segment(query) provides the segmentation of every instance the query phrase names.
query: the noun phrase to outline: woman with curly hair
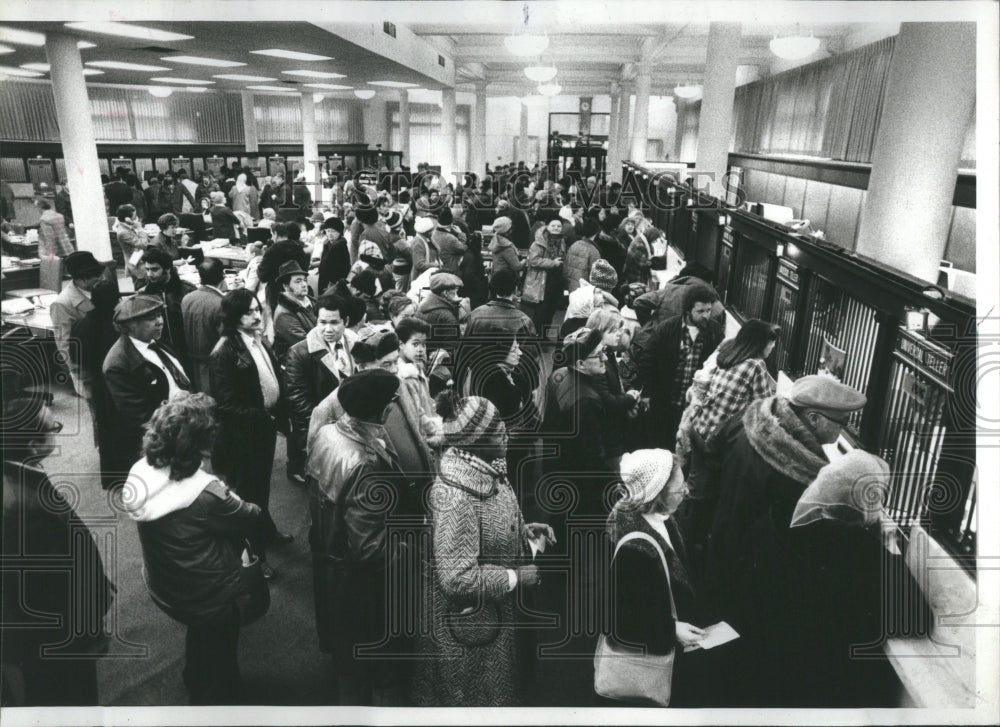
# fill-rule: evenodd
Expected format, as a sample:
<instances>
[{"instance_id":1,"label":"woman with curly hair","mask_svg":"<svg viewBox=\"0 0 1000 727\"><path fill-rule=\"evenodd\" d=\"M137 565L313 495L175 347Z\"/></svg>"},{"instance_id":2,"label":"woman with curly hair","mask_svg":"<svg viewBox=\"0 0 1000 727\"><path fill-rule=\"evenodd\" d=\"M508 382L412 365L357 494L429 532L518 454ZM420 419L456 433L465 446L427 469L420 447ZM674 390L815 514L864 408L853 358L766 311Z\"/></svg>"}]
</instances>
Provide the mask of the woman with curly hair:
<instances>
[{"instance_id":1,"label":"woman with curly hair","mask_svg":"<svg viewBox=\"0 0 1000 727\"><path fill-rule=\"evenodd\" d=\"M143 443L144 457L132 467L122 494L127 513L136 521L143 554L143 576L152 599L165 613L188 626L183 677L192 705L235 703L239 695L238 639L240 627L241 557L243 540L256 526L261 509L235 495L214 475L203 470L203 460L211 455L217 429L214 399L202 393L182 393L160 406L150 419Z\"/></svg>"}]
</instances>

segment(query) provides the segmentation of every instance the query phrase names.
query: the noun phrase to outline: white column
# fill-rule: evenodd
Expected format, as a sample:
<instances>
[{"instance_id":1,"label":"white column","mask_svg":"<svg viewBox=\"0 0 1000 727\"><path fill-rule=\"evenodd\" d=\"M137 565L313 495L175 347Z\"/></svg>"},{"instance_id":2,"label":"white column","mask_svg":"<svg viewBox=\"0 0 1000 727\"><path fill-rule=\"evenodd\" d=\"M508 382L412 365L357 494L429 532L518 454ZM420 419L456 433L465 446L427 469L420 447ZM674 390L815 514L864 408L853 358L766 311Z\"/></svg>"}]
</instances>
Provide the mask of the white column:
<instances>
[{"instance_id":1,"label":"white column","mask_svg":"<svg viewBox=\"0 0 1000 727\"><path fill-rule=\"evenodd\" d=\"M95 136L87 91L84 80L82 61L76 38L59 34L46 34L46 54L51 68L50 72L68 184L72 191L74 220L77 249L90 251L100 262L113 260L103 189L101 183Z\"/></svg>"},{"instance_id":2,"label":"white column","mask_svg":"<svg viewBox=\"0 0 1000 727\"><path fill-rule=\"evenodd\" d=\"M631 132L630 128L631 108L631 94L630 89L623 88L620 100L618 149L619 166L621 166L621 162L627 159L631 159Z\"/></svg>"},{"instance_id":3,"label":"white column","mask_svg":"<svg viewBox=\"0 0 1000 727\"><path fill-rule=\"evenodd\" d=\"M315 104L312 92L301 93L302 134L303 138L303 170L313 200L317 202L321 199L322 190L318 164L319 160L319 154L315 120Z\"/></svg>"},{"instance_id":4,"label":"white column","mask_svg":"<svg viewBox=\"0 0 1000 727\"><path fill-rule=\"evenodd\" d=\"M975 100L976 26L964 23L903 23L894 49L878 133L875 140L867 199L861 213L856 252L933 283L947 244L956 176L965 134L973 112Z\"/></svg>"},{"instance_id":5,"label":"white column","mask_svg":"<svg viewBox=\"0 0 1000 727\"><path fill-rule=\"evenodd\" d=\"M725 193L724 177L728 164L728 157L731 135L736 73L741 43L741 32L739 23L710 23L707 56L703 84L703 95L699 119L695 172L709 173L715 178L710 184L710 192L714 197L723 198ZM695 184L702 188L706 181L695 180Z\"/></svg>"},{"instance_id":6,"label":"white column","mask_svg":"<svg viewBox=\"0 0 1000 727\"><path fill-rule=\"evenodd\" d=\"M408 89L400 89L399 96L399 106L400 136L401 140L400 147L400 151L402 151L402 163L406 165L411 165L410 152L410 124L409 93Z\"/></svg>"},{"instance_id":7,"label":"white column","mask_svg":"<svg viewBox=\"0 0 1000 727\"><path fill-rule=\"evenodd\" d=\"M475 114L472 143L472 155L471 171L481 178L484 174L486 159L486 127L487 83L476 83L476 92Z\"/></svg>"},{"instance_id":8,"label":"white column","mask_svg":"<svg viewBox=\"0 0 1000 727\"><path fill-rule=\"evenodd\" d=\"M255 153L259 151L256 123L254 101L253 93L249 91L241 91L241 97L245 144L245 151Z\"/></svg>"},{"instance_id":9,"label":"white column","mask_svg":"<svg viewBox=\"0 0 1000 727\"><path fill-rule=\"evenodd\" d=\"M646 151L648 139L649 95L650 95L651 77L650 69L648 64L643 63L638 65L638 72L636 78L636 101L631 148L631 158L634 163L643 164L646 160Z\"/></svg>"},{"instance_id":10,"label":"white column","mask_svg":"<svg viewBox=\"0 0 1000 727\"><path fill-rule=\"evenodd\" d=\"M619 133L619 106L621 98L619 85L616 81L611 86L610 98L611 102L608 137L608 146L606 160L606 179L608 183L612 181L620 181Z\"/></svg>"},{"instance_id":11,"label":"white column","mask_svg":"<svg viewBox=\"0 0 1000 727\"><path fill-rule=\"evenodd\" d=\"M524 161L527 165L528 147L528 107L522 101L520 104L520 122L518 152L518 159L514 160L516 162Z\"/></svg>"},{"instance_id":12,"label":"white column","mask_svg":"<svg viewBox=\"0 0 1000 727\"><path fill-rule=\"evenodd\" d=\"M444 141L443 159L441 159L442 173L446 181L454 182L457 171L455 158L456 148L456 101L455 88L442 88L442 133Z\"/></svg>"}]
</instances>

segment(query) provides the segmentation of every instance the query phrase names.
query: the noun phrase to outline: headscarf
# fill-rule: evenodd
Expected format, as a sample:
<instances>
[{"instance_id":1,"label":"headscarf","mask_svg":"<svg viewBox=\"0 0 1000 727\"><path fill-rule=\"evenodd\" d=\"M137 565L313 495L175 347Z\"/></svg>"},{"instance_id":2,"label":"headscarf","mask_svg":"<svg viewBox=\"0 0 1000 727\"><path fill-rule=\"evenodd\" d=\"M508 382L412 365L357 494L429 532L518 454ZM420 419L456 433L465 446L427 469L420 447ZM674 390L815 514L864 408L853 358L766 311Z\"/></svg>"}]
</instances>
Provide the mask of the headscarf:
<instances>
[{"instance_id":1,"label":"headscarf","mask_svg":"<svg viewBox=\"0 0 1000 727\"><path fill-rule=\"evenodd\" d=\"M883 459L856 448L822 468L814 480L803 492L793 512L790 527L800 527L822 520L837 520L850 525L869 527L881 521L882 504L889 478L889 466Z\"/></svg>"},{"instance_id":2,"label":"headscarf","mask_svg":"<svg viewBox=\"0 0 1000 727\"><path fill-rule=\"evenodd\" d=\"M247 177L245 173L240 173L237 177L235 184L235 188L238 192L242 193L247 187Z\"/></svg>"}]
</instances>

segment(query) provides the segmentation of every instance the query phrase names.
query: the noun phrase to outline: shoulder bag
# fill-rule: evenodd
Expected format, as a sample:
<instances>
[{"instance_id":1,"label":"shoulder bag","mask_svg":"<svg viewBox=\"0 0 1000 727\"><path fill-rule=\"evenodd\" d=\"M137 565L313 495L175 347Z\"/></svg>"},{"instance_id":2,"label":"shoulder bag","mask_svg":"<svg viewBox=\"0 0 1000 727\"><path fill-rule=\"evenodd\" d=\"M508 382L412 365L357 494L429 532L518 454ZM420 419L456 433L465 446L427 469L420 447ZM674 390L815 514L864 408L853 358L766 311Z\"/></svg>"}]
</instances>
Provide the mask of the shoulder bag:
<instances>
[{"instance_id":1,"label":"shoulder bag","mask_svg":"<svg viewBox=\"0 0 1000 727\"><path fill-rule=\"evenodd\" d=\"M597 694L610 699L651 702L661 706L669 706L676 648L664 655L644 654L642 649L614 644L603 632L599 638L594 661L594 689ZM669 584L669 571L663 550L654 538L643 532L630 532L619 541L615 550L615 557L625 543L637 539L645 540L653 545L660 557L664 572ZM676 622L677 616L671 592L671 614Z\"/></svg>"}]
</instances>

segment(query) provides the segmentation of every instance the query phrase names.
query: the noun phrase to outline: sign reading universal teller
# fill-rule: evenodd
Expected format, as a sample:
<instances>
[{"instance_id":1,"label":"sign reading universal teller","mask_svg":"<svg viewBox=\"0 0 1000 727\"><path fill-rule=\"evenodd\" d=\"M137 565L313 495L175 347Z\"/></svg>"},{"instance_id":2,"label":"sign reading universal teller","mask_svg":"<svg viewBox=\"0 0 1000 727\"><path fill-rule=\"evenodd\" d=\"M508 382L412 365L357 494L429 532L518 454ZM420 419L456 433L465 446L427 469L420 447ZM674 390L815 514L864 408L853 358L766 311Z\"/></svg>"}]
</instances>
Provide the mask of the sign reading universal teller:
<instances>
[{"instance_id":1,"label":"sign reading universal teller","mask_svg":"<svg viewBox=\"0 0 1000 727\"><path fill-rule=\"evenodd\" d=\"M114 158L110 160L110 164L112 171L120 167L124 167L134 172L134 163L132 159L128 158L123 158Z\"/></svg>"},{"instance_id":2,"label":"sign reading universal teller","mask_svg":"<svg viewBox=\"0 0 1000 727\"><path fill-rule=\"evenodd\" d=\"M191 158L177 157L170 160L171 171L176 172L182 168L190 172L191 170Z\"/></svg>"}]
</instances>

